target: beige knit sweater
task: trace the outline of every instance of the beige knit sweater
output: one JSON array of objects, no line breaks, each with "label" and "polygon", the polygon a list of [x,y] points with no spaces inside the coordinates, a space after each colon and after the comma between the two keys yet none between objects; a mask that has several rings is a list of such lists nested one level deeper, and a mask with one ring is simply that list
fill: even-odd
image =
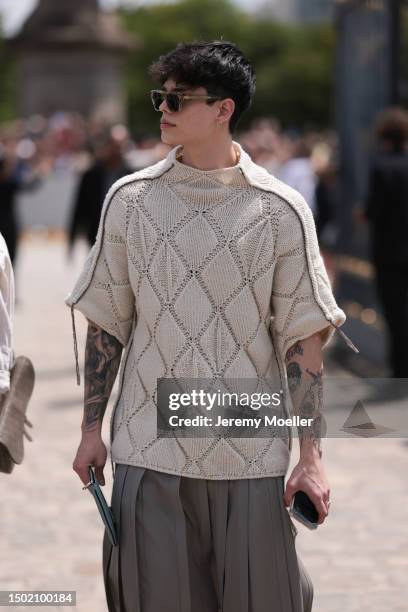
[{"label": "beige knit sweater", "polygon": [[240,162],[232,168],[203,171],[183,164],[177,158],[178,147],[172,150],[165,160],[117,181],[106,196],[97,238],[75,287],[65,301],[74,314],[74,307],[119,340],[126,349],[121,363],[119,391],[111,417],[111,458],[114,462],[140,466],[168,473],[206,479],[236,479],[283,475],[287,472],[292,441],[291,431],[288,438],[199,438],[157,437],[156,383],[159,377],[180,377],[234,379],[264,377],[278,378],[287,398],[287,383],[284,362],[285,351],[296,341],[321,330],[326,347],[336,327],[345,321],[345,314],[336,304],[318,247],[313,217],[302,196],[256,165],[236,142],[240,155]]}]

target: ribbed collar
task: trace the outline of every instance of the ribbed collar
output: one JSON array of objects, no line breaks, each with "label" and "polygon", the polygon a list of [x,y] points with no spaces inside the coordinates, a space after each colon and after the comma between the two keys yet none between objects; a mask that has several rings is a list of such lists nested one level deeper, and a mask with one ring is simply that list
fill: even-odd
[{"label": "ribbed collar", "polygon": [[249,186],[241,166],[243,150],[239,144],[234,142],[234,146],[240,156],[237,164],[233,166],[224,168],[208,170],[202,170],[185,164],[179,161],[178,157],[183,147],[180,145],[172,149],[167,156],[166,161],[169,168],[167,175],[168,180],[171,182],[187,181],[212,184],[218,183],[223,186],[240,187]]}]

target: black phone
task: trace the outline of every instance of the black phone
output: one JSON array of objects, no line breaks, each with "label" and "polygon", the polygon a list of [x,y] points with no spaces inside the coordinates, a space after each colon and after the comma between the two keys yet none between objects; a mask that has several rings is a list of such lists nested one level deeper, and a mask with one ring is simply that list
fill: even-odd
[{"label": "black phone", "polygon": [[304,491],[298,490],[292,498],[292,501],[290,507],[290,512],[293,517],[310,529],[316,529],[318,525],[318,519],[319,515],[313,503]]}]

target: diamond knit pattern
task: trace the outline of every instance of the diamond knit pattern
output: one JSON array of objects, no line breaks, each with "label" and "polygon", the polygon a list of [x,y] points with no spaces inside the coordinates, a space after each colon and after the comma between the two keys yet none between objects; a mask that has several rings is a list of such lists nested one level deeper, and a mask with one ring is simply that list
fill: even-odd
[{"label": "diamond knit pattern", "polygon": [[[326,344],[331,336],[328,320],[315,298],[306,252],[303,224],[293,207],[279,195],[250,185],[239,165],[221,170],[203,171],[184,165],[175,158],[167,170],[155,178],[129,181],[116,189],[105,207],[97,239],[67,304],[73,304],[88,318],[119,339],[125,348],[121,366],[119,392],[111,419],[112,453],[113,461],[191,477],[212,479],[245,478],[283,475],[287,471],[292,440],[277,437],[244,439],[218,436],[209,438],[156,438],[156,384],[159,377],[222,379],[228,387],[228,379],[276,379],[287,397],[284,355],[293,343],[318,331],[323,332]],[[325,271],[320,271],[320,280],[327,289],[323,297],[342,323],[344,315],[335,303]],[[321,262],[320,255],[314,252],[314,259]]]}]

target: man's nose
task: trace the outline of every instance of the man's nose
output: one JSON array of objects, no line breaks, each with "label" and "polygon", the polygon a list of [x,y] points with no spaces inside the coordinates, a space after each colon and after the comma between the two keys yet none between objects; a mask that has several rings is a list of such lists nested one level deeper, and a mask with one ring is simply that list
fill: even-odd
[{"label": "man's nose", "polygon": [[169,113],[173,112],[168,108],[167,102],[165,97],[159,107],[159,110],[163,112],[164,111]]}]

